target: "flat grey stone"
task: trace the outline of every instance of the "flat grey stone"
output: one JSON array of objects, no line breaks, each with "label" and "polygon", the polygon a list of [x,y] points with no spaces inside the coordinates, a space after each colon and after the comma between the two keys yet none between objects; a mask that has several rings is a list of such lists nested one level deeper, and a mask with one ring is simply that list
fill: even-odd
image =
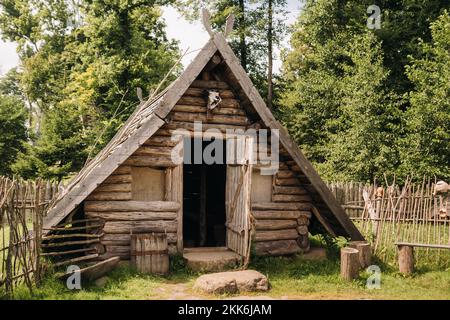
[{"label": "flat grey stone", "polygon": [[232,271],[208,274],[200,276],[196,281],[193,288],[210,294],[217,294],[245,292],[265,291],[269,290],[269,283],[266,277],[258,271],[252,270],[245,270],[241,271]]}]

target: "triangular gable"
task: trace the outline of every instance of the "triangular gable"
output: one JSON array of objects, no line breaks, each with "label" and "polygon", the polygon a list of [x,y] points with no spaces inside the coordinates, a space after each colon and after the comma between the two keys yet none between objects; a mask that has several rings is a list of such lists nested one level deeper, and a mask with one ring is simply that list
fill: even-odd
[{"label": "triangular gable", "polygon": [[240,87],[267,128],[279,130],[280,142],[300,168],[315,190],[332,213],[346,234],[354,240],[363,240],[362,235],[350,220],[311,164],[306,158],[292,139],[285,128],[275,119],[247,74],[240,64],[237,58],[221,33],[216,33],[212,37],[178,79],[173,82],[157,100],[146,103],[152,105],[151,110],[142,115],[143,106],[138,107],[137,111],[132,115],[125,126],[134,120],[139,119],[141,126],[125,137],[122,129],[101,153],[90,163],[90,170],[83,169],[52,207],[44,222],[44,228],[48,228],[59,223],[71,212],[101,183],[122,163],[131,155],[163,125],[165,124],[164,120],[181,97],[197,77],[212,57],[218,51],[238,82]]}]

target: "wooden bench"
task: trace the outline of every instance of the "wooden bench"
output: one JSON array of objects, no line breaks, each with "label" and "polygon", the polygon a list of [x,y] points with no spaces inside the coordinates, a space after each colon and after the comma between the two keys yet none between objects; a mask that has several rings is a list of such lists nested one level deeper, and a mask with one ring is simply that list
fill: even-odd
[{"label": "wooden bench", "polygon": [[450,245],[425,244],[417,243],[399,242],[394,243],[398,248],[399,271],[404,274],[412,274],[414,271],[414,247],[430,248],[437,249],[450,249]]}]

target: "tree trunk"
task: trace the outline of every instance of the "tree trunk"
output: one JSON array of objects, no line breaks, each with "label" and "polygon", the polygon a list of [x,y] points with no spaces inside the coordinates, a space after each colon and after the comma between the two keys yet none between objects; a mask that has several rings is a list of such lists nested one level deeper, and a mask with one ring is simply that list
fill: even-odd
[{"label": "tree trunk", "polygon": [[245,8],[245,1],[243,0],[239,0],[239,20],[238,18],[239,24],[240,42],[239,47],[240,45],[240,56],[241,64],[245,71],[247,71],[247,51],[246,36],[245,31],[246,33]]},{"label": "tree trunk", "polygon": [[413,247],[411,246],[398,246],[399,271],[404,274],[408,275],[413,273],[414,271],[414,260]]},{"label": "tree trunk", "polygon": [[268,0],[268,29],[267,33],[268,47],[268,65],[267,82],[268,86],[267,101],[267,105],[270,110],[274,106],[272,105],[273,95],[273,79],[272,81],[273,73],[273,7],[272,9],[273,4],[273,0]]},{"label": "tree trunk", "polygon": [[365,241],[352,241],[349,243],[349,247],[356,249],[359,251],[359,258],[360,264],[363,269],[367,267],[371,264],[371,260],[372,252],[371,247],[369,243]]},{"label": "tree trunk", "polygon": [[341,277],[346,280],[350,281],[357,278],[359,273],[360,267],[359,258],[359,254],[358,250],[353,248],[346,247],[341,249]]}]

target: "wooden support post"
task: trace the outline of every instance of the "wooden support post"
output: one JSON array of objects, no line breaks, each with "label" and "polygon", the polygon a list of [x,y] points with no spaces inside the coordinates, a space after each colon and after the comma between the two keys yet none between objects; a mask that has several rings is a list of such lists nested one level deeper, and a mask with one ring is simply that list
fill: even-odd
[{"label": "wooden support post", "polygon": [[359,260],[360,264],[363,269],[368,267],[371,263],[372,251],[371,247],[369,243],[365,241],[352,241],[349,243],[349,247],[356,249],[359,251]]},{"label": "wooden support post", "polygon": [[360,267],[359,258],[359,250],[352,248],[346,247],[341,249],[341,277],[346,280],[350,281],[357,278],[359,274]]},{"label": "wooden support post", "polygon": [[407,246],[399,245],[398,248],[399,270],[402,273],[408,275],[413,273],[414,271],[414,254],[413,247],[411,246]]},{"label": "wooden support post", "polygon": [[207,189],[206,182],[206,168],[202,165],[201,172],[200,193],[200,210],[199,219],[200,241],[200,246],[204,246],[206,243],[207,231],[206,210],[206,187]]},{"label": "wooden support post", "polygon": [[180,203],[180,208],[177,213],[177,247],[178,253],[183,254],[183,164],[173,168],[172,173],[172,193],[173,201]]}]

